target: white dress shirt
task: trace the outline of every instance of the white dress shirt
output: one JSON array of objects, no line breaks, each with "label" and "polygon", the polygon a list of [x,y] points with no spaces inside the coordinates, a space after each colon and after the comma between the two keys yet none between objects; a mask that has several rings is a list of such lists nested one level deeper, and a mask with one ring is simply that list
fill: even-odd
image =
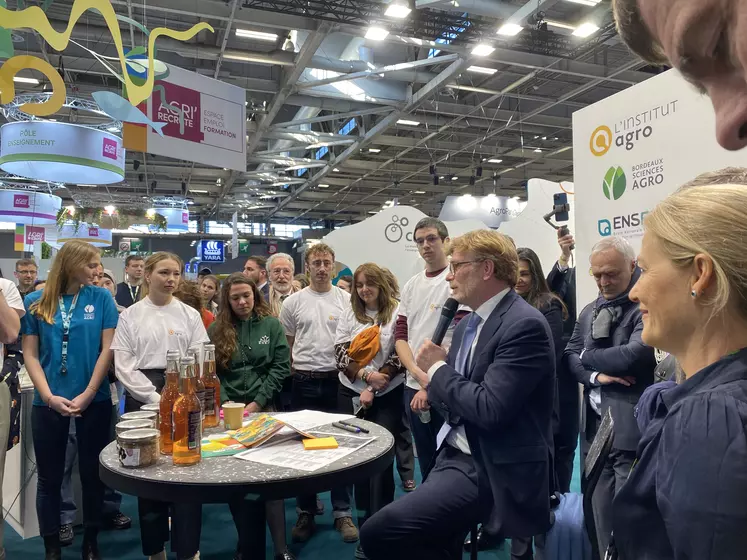
[{"label": "white dress shirt", "polygon": [[[478,315],[481,320],[477,327],[475,337],[469,352],[469,363],[467,367],[469,368],[475,356],[475,350],[482,330],[488,319],[505,295],[509,292],[510,288],[506,288],[482,304],[474,313]],[[445,441],[454,447],[466,454],[471,455],[471,453],[463,424],[450,430],[446,437]],[[447,363],[443,361],[438,361],[430,367],[428,373],[429,382],[438,370]],[[460,372],[458,373],[466,377],[467,372]],[[466,316],[463,320],[469,320]]]}]

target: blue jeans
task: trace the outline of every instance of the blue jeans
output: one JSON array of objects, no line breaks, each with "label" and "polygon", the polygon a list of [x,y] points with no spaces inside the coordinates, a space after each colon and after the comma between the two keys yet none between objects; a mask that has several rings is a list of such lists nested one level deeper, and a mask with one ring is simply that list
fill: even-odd
[{"label": "blue jeans", "polygon": [[411,430],[416,448],[422,479],[424,480],[434,463],[436,454],[436,437],[444,421],[442,417],[434,407],[430,408],[431,421],[428,423],[421,422],[419,415],[411,410],[410,404],[415,395],[418,391],[407,386],[404,387],[404,406],[409,418]]},{"label": "blue jeans", "polygon": [[[336,373],[324,379],[311,378],[299,372],[294,372],[292,390],[292,405],[294,410],[312,409],[330,413],[336,413],[341,412],[350,413],[350,408],[340,412],[338,405],[338,391],[339,381]],[[333,519],[352,517],[351,501],[352,491],[352,486],[331,488],[331,498],[333,509]],[[297,511],[314,514],[316,510],[316,494],[297,496]]]},{"label": "blue jeans", "polygon": [[[36,454],[38,475],[36,507],[41,536],[57,535],[60,527],[61,490],[65,464],[65,453],[68,442],[70,419],[45,406],[33,406],[31,416],[34,450]],[[100,527],[102,519],[103,485],[98,474],[98,459],[100,453],[110,440],[111,408],[111,401],[92,402],[79,418],[75,418],[80,475],[83,494],[83,503],[84,525],[88,528],[95,529]]]},{"label": "blue jeans", "polygon": [[[77,442],[75,428],[75,422],[70,422],[70,426],[65,457],[65,463],[61,491],[61,500],[60,523],[62,525],[73,524],[77,513],[77,506],[75,502],[72,481],[72,474],[77,453]],[[105,485],[104,490],[103,514],[104,518],[110,518],[119,513],[122,497],[119,493]],[[114,426],[118,416],[115,409],[112,420],[111,429],[112,437],[114,434]]]}]

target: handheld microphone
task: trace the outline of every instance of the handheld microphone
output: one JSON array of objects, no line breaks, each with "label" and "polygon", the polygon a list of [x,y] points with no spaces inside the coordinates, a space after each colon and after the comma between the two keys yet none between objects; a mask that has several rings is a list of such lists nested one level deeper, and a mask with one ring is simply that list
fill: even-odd
[{"label": "handheld microphone", "polygon": [[435,345],[441,345],[448,328],[455,316],[459,304],[454,298],[448,298],[442,308],[441,315],[431,340]]}]

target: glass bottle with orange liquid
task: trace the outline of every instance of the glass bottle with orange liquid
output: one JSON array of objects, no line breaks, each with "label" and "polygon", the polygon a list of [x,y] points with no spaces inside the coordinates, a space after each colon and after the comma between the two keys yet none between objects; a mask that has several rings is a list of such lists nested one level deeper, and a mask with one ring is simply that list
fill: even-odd
[{"label": "glass bottle with orange liquid", "polygon": [[205,356],[202,374],[202,378],[205,388],[204,413],[204,428],[212,428],[219,426],[219,415],[221,400],[221,394],[220,381],[216,374],[215,353],[215,345],[211,344],[205,344],[204,349]]},{"label": "glass bottle with orange liquid", "polygon": [[195,391],[197,396],[200,401],[202,409],[202,417],[203,423],[205,418],[205,386],[202,378],[200,356],[201,353],[199,348],[191,348],[188,353],[193,356],[194,360],[195,382]]},{"label": "glass bottle with orange liquid", "polygon": [[165,372],[166,382],[161,394],[159,417],[160,445],[160,450],[162,454],[171,455],[173,445],[172,436],[172,413],[174,404],[179,395],[179,351],[169,350],[167,353],[167,364]]},{"label": "glass bottle with orange liquid", "polygon": [[172,456],[174,465],[192,465],[201,461],[202,415],[202,407],[195,390],[196,381],[194,357],[190,356],[181,359],[180,381],[181,385],[180,394],[173,407],[173,452]]}]

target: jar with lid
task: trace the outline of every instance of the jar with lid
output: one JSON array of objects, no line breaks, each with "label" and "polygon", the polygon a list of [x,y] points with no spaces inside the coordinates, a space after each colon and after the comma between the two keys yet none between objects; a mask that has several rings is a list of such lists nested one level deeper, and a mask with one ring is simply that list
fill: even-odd
[{"label": "jar with lid", "polygon": [[119,422],[115,425],[115,429],[116,435],[120,435],[120,434],[130,430],[137,429],[152,429],[153,427],[152,422],[147,419],[137,419],[133,420],[124,420]]},{"label": "jar with lid", "polygon": [[155,428],[156,413],[152,411],[148,411],[138,410],[139,411],[128,412],[121,415],[120,418],[122,420],[149,420],[151,423],[151,427]]},{"label": "jar with lid", "polygon": [[117,436],[117,440],[119,455],[119,460],[123,467],[132,468],[137,468],[151,466],[157,462],[159,455],[159,431],[155,429],[133,429],[125,432]]},{"label": "jar with lid", "polygon": [[156,412],[155,423],[155,427],[158,429],[160,425],[160,403],[148,403],[150,404],[145,404],[140,407],[140,411]]}]

